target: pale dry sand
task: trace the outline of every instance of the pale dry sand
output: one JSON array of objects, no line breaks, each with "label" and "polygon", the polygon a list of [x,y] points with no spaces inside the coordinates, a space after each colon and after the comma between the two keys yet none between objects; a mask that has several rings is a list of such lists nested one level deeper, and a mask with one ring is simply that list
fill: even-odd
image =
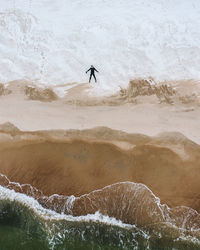
[{"label": "pale dry sand", "polygon": [[[0,123],[9,122],[14,124],[22,130],[30,131],[56,129],[81,129],[92,128],[98,126],[104,126],[115,129],[125,131],[129,133],[140,133],[152,136],[162,132],[173,131],[178,131],[194,141],[200,144],[200,106],[193,102],[184,104],[176,103],[172,105],[166,104],[159,104],[154,97],[148,96],[137,97],[137,104],[124,102],[120,104],[116,99],[110,103],[107,102],[108,98],[104,99],[96,97],[88,97],[84,90],[91,88],[85,83],[70,90],[65,98],[51,102],[44,102],[33,100],[28,100],[26,96],[13,84],[11,89],[14,89],[13,94],[0,96]],[[181,89],[191,96],[194,92],[195,88],[199,83],[195,85],[194,82],[180,83],[174,83],[177,90],[182,86],[188,86]],[[189,84],[191,85],[192,89],[188,93]],[[196,87],[196,93],[198,94],[199,88]]]}]

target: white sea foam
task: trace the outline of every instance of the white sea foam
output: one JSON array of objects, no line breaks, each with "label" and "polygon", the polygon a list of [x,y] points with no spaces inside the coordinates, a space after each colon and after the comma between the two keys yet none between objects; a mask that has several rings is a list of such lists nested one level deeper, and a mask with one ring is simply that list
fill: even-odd
[{"label": "white sea foam", "polygon": [[[167,79],[200,78],[200,65],[199,61],[200,49],[199,41],[200,37],[200,0],[167,0],[144,0],[94,0],[43,0],[39,1],[27,0],[2,0],[0,7],[0,81],[5,82],[23,78],[43,84],[52,85],[75,82],[86,82],[89,76],[84,73],[90,64],[94,64],[100,72],[97,76],[98,84],[93,86],[96,92],[103,93],[114,91],[121,86],[127,85],[131,78],[142,76],[143,77],[151,75],[159,80]],[[58,89],[59,95],[66,89]]]},{"label": "white sea foam", "polygon": [[[11,202],[16,201],[34,211],[34,213],[46,220],[64,220],[78,222],[95,222],[104,223],[108,225],[116,226],[126,228],[134,228],[140,216],[152,217],[149,222],[152,220],[152,224],[159,223],[166,223],[173,227],[177,227],[181,230],[189,229],[194,232],[199,232],[200,228],[199,226],[200,214],[192,208],[182,206],[171,209],[165,204],[161,204],[159,198],[155,196],[151,190],[145,185],[140,183],[126,182],[121,182],[109,185],[101,189],[95,190],[90,193],[79,196],[81,197],[69,196],[63,196],[55,194],[48,197],[43,196],[43,193],[28,184],[21,185],[16,182],[10,182],[8,178],[4,175],[0,174],[1,180],[0,193],[0,200],[8,200]],[[127,214],[131,206],[135,206],[131,210],[133,218],[136,216],[135,221],[132,225],[124,223],[121,221],[106,215],[101,214],[98,210],[98,205],[100,210],[102,205],[108,210],[108,215],[113,208],[116,213],[119,208],[121,212]],[[74,203],[74,202],[80,199],[84,202],[89,200],[90,206],[96,206],[96,212],[94,209],[94,214],[88,214],[84,216],[72,216]],[[42,207],[36,199],[40,199],[41,198],[47,200],[52,210]],[[59,208],[60,213],[55,212],[51,205],[51,200],[57,206],[61,206],[61,211]],[[117,197],[112,202],[112,208],[108,208],[107,199],[111,199],[113,195]],[[26,194],[19,193],[14,190],[18,190],[21,192],[26,192]],[[33,196],[33,197],[25,195],[27,194]],[[98,201],[101,196],[101,201]]]},{"label": "white sea foam", "polygon": [[60,214],[48,209],[43,208],[35,199],[24,194],[18,193],[13,190],[8,189],[4,187],[0,186],[0,200],[8,200],[11,202],[16,201],[34,211],[34,213],[38,215],[37,216],[42,218],[45,220],[58,220],[56,221],[62,220],[78,222],[90,222],[103,223],[109,225],[121,227],[126,228],[135,228],[135,226],[133,225],[126,224],[120,221],[115,219],[108,216],[103,215],[97,211],[95,214],[89,214],[85,216],[79,216],[75,217],[70,215]]},{"label": "white sea foam", "polygon": [[[69,215],[59,214],[51,210],[43,208],[35,199],[24,194],[21,194],[7,188],[0,186],[0,201],[8,200],[11,202],[19,202],[21,205],[26,207],[32,211],[37,217],[48,223],[43,223],[48,236],[48,240],[52,250],[53,249],[58,239],[62,241],[66,238],[65,234],[69,234],[70,232],[67,227],[61,228],[56,226],[56,222],[61,222],[61,225],[63,225],[63,220],[66,222],[75,222],[80,223],[84,222],[95,223],[101,223],[105,225],[110,226],[126,229],[133,229],[132,235],[134,239],[134,233],[137,235],[139,231],[143,238],[149,240],[151,236],[147,230],[137,228],[135,225],[129,225],[108,216],[103,215],[97,211],[95,214],[89,214],[85,216],[80,216],[76,217]],[[174,240],[174,242],[179,241],[189,241],[194,243],[198,245],[200,244],[198,236],[187,234],[187,230],[185,235],[183,231],[174,225],[170,223],[165,223],[166,227],[167,225],[171,228],[178,229],[180,234]],[[162,229],[161,232],[153,232],[158,236],[162,237]],[[52,221],[52,225],[47,222]],[[160,227],[162,227],[162,223],[159,223]],[[85,235],[82,235],[83,240]],[[121,243],[123,244],[123,240]],[[123,183],[127,184],[126,182]]]}]

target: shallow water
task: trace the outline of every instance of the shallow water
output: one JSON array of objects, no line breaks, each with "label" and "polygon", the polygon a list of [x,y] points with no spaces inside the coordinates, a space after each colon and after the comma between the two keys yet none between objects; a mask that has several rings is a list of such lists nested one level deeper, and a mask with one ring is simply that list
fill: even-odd
[{"label": "shallow water", "polygon": [[29,185],[22,185],[10,182],[5,176],[1,175],[1,184],[5,186],[0,186],[0,243],[1,249],[110,249],[161,249],[200,249],[200,216],[195,210],[185,207],[179,207],[171,209],[166,205],[161,205],[159,200],[145,185],[129,182],[117,183],[103,188],[79,197],[71,197],[54,195],[50,197],[43,196],[43,194]]}]

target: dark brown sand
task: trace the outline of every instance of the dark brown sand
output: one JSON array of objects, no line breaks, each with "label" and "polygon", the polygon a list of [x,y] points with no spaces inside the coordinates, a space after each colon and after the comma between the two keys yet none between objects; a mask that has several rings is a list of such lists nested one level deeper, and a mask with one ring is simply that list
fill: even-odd
[{"label": "dark brown sand", "polygon": [[170,206],[184,205],[200,211],[200,198],[199,194],[200,184],[200,178],[199,174],[200,164],[200,146],[179,133],[164,133],[155,137],[151,137],[139,134],[130,134],[101,127],[89,130],[78,131],[74,130],[66,131],[49,131],[27,132],[19,131],[16,127],[11,124],[5,124],[0,127],[0,173],[5,174],[11,181],[15,181],[22,184],[27,183],[42,191],[47,195],[56,194],[72,195],[79,196],[114,183],[125,181],[131,181],[145,184],[153,191],[155,195],[161,198],[161,202],[166,203]]}]

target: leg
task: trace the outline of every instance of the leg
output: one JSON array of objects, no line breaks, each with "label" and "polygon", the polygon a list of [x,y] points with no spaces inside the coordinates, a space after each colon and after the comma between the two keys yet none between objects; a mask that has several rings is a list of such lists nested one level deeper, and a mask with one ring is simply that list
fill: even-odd
[{"label": "leg", "polygon": [[93,76],[95,80],[95,82],[97,82],[95,74],[93,74]]},{"label": "leg", "polygon": [[90,83],[92,75],[93,74],[90,74],[89,83]]}]

